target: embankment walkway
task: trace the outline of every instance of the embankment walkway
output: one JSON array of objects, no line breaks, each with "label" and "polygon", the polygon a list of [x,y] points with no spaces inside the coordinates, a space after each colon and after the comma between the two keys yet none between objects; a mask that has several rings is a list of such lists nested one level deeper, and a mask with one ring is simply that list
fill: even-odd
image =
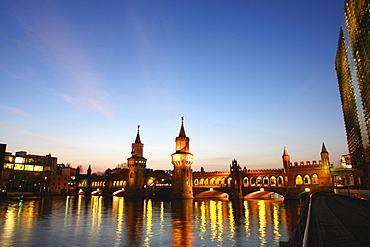
[{"label": "embankment walkway", "polygon": [[338,247],[343,246],[347,247],[352,246],[370,246],[370,201],[347,197],[345,196],[332,194],[319,196],[313,199],[311,213],[310,227],[308,241],[308,246],[313,246]]}]

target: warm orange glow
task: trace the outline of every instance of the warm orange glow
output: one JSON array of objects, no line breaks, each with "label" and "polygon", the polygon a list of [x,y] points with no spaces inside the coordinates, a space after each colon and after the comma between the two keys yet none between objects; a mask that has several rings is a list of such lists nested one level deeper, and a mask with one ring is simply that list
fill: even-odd
[{"label": "warm orange glow", "polygon": [[310,192],[310,188],[305,188],[306,193],[307,192]]},{"label": "warm orange glow", "polygon": [[124,192],[126,190],[123,188],[120,190],[118,190],[113,193],[113,196],[116,196]]}]

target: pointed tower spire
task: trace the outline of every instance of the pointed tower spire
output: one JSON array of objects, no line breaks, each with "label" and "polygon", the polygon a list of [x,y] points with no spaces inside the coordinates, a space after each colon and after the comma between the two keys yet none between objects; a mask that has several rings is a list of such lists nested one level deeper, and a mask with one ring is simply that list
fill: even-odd
[{"label": "pointed tower spire", "polygon": [[290,166],[291,161],[290,160],[290,155],[289,155],[286,147],[284,147],[283,155],[282,156],[284,171],[285,174],[287,174]]},{"label": "pointed tower spire", "polygon": [[139,133],[140,125],[138,125],[137,135],[135,141],[136,144],[141,144],[140,134]]},{"label": "pointed tower spire", "polygon": [[87,171],[87,175],[90,176],[92,172],[91,165],[89,165]]},{"label": "pointed tower spire", "polygon": [[286,147],[284,147],[283,156],[288,156],[289,155]]},{"label": "pointed tower spire", "polygon": [[183,123],[184,119],[183,115],[181,118],[181,125],[180,132],[178,137],[186,137],[186,135]]},{"label": "pointed tower spire", "polygon": [[328,152],[325,146],[324,142],[323,141],[322,148],[321,154],[322,153],[327,153]]}]

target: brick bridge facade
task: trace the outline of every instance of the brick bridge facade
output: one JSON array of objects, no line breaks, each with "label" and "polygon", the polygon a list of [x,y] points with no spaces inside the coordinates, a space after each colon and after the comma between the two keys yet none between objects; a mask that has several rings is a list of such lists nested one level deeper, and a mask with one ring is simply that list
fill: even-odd
[{"label": "brick bridge facade", "polygon": [[268,169],[256,170],[242,169],[235,159],[230,166],[230,171],[220,172],[193,172],[193,191],[194,197],[199,197],[206,196],[212,191],[216,191],[226,193],[232,199],[239,199],[250,196],[251,197],[255,196],[262,197],[275,193],[279,194],[288,199],[297,199],[298,195],[307,191],[332,191],[332,186],[330,168],[329,155],[323,143],[321,154],[321,160],[317,161],[295,162],[291,162],[286,148],[284,148],[284,152],[282,157],[283,161],[283,169]]}]

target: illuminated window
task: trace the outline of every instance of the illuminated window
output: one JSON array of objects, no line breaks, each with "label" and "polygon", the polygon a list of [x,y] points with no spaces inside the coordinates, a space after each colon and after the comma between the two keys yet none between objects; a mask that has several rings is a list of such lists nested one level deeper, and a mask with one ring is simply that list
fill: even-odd
[{"label": "illuminated window", "polygon": [[312,177],[312,184],[318,184],[318,175],[317,174],[313,174]]},{"label": "illuminated window", "polygon": [[33,171],[33,167],[34,169],[33,165],[25,165],[25,170],[28,171]]},{"label": "illuminated window", "polygon": [[6,163],[4,167],[6,169],[14,169],[14,165],[12,164]]},{"label": "illuminated window", "polygon": [[15,164],[14,169],[15,170],[24,170],[24,165],[22,164]]},{"label": "illuminated window", "polygon": [[213,177],[210,181],[210,185],[215,185],[215,179]]},{"label": "illuminated window", "polygon": [[204,185],[208,185],[209,183],[209,179],[207,177],[204,181]]},{"label": "illuminated window", "polygon": [[200,179],[200,183],[198,184],[203,185],[204,185],[204,179],[202,179],[204,178]]},{"label": "illuminated window", "polygon": [[4,160],[7,161],[11,162],[11,164],[14,160],[14,157],[8,156],[6,156]]},{"label": "illuminated window", "polygon": [[297,175],[296,180],[296,185],[302,185],[303,183],[302,176],[301,175]]},{"label": "illuminated window", "polygon": [[194,181],[194,185],[198,185],[198,179],[195,179]]},{"label": "illuminated window", "polygon": [[269,184],[269,179],[266,175],[263,179],[263,186],[268,186]]},{"label": "illuminated window", "polygon": [[304,176],[304,181],[303,179],[304,183],[305,184],[310,184],[311,182],[310,176],[307,174]]},{"label": "illuminated window", "polygon": [[24,163],[24,158],[22,157],[16,157],[15,159],[15,163]]}]

